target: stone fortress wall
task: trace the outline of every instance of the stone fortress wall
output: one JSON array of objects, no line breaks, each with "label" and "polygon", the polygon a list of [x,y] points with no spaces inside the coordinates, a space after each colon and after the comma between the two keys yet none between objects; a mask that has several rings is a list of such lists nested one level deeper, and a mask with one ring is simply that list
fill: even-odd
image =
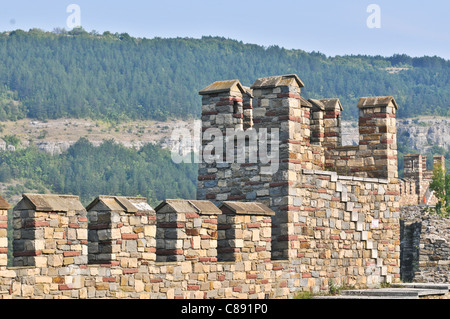
[{"label": "stone fortress wall", "polygon": [[[281,278],[289,263],[272,264],[270,257],[271,217],[274,213],[262,204],[226,202],[220,208],[207,201],[171,200],[163,201],[155,210],[148,205],[145,198],[100,196],[85,209],[76,196],[24,194],[22,200],[14,208],[13,267],[6,267],[7,244],[2,240],[0,279],[0,298],[224,298],[247,298],[286,297],[290,294],[286,278]],[[2,216],[6,216],[8,206],[5,202],[1,210]]]},{"label": "stone fortress wall", "polygon": [[[76,196],[24,194],[22,200],[13,208],[13,267],[7,267],[7,202],[0,202],[0,298],[292,298],[299,290],[326,294],[331,286],[373,287],[400,281],[400,182],[397,175],[396,112],[398,107],[393,97],[362,97],[358,103],[360,140],[359,146],[341,147],[340,122],[342,107],[338,99],[307,100],[301,96],[302,81],[295,74],[257,79],[250,88],[242,86],[238,80],[216,82],[201,91],[202,103],[203,149],[210,147],[213,136],[208,136],[208,128],[218,128],[225,139],[234,140],[235,136],[227,136],[226,129],[238,129],[247,135],[247,145],[236,145],[234,154],[224,154],[225,161],[202,161],[199,165],[197,200],[165,200],[153,210],[144,198],[100,196],[84,209]],[[279,151],[271,161],[232,161],[236,154],[249,154],[250,146],[257,147],[259,157]],[[270,135],[277,131],[280,144],[273,141],[264,147],[252,138]]]},{"label": "stone fortress wall", "polygon": [[[203,98],[202,120],[204,133],[211,127],[222,129],[224,136],[227,128],[241,128],[250,135],[251,129],[259,133],[262,129],[279,130],[279,169],[275,173],[270,171],[270,164],[258,163],[201,163],[199,169],[198,199],[210,200],[218,204],[225,200],[256,201],[263,203],[275,212],[272,222],[272,260],[288,260],[300,270],[301,276],[310,276],[308,287],[317,292],[327,289],[330,282],[349,285],[373,285],[398,280],[400,275],[399,266],[399,187],[397,175],[396,132],[395,114],[398,107],[393,97],[361,98],[358,104],[360,112],[360,144],[349,148],[340,146],[340,119],[342,107],[338,99],[306,100],[301,95],[302,82],[295,74],[258,79],[250,88],[243,87],[238,80],[215,82],[200,92]],[[203,139],[203,146],[208,147],[212,140]]]},{"label": "stone fortress wall", "polygon": [[441,218],[426,211],[426,206],[417,206],[402,206],[401,233],[401,278],[403,282],[450,283],[450,218]]},{"label": "stone fortress wall", "polygon": [[[433,193],[429,188],[433,174],[433,170],[427,170],[427,159],[426,155],[418,154],[408,154],[404,156],[404,178],[400,180],[400,206],[423,205],[436,205],[437,200]],[[433,161],[433,168],[442,167],[445,171],[445,158],[442,154],[438,156],[434,156]]]}]

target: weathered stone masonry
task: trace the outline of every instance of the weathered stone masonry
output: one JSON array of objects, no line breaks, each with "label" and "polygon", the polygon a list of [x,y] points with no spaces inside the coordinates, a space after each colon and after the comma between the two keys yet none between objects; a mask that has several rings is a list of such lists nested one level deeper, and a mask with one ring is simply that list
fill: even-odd
[{"label": "weathered stone masonry", "polygon": [[[361,98],[358,104],[360,111],[360,142],[358,146],[344,147],[340,146],[340,114],[342,107],[338,99],[306,100],[301,95],[302,82],[295,74],[258,79],[250,88],[244,88],[238,80],[215,82],[200,92],[203,98],[202,122],[204,131],[211,127],[232,128],[239,124],[240,114],[233,114],[232,104],[250,96],[250,104],[246,107],[253,110],[252,130],[279,129],[280,145],[279,170],[275,173],[265,171],[267,165],[260,163],[202,163],[199,168],[198,199],[209,199],[218,204],[225,200],[258,201],[265,204],[274,211],[272,234],[272,260],[287,260],[307,281],[307,286],[316,292],[326,290],[331,280],[341,284],[373,285],[399,280],[399,191],[397,175],[396,125],[395,116],[398,106],[392,97]],[[207,146],[209,141],[203,139],[203,145]]]},{"label": "weathered stone masonry", "polygon": [[[19,250],[13,254],[15,267],[6,267],[5,261],[0,269],[0,298],[267,298],[285,298],[292,294],[285,272],[289,265],[285,263],[273,263],[270,258],[271,244],[271,216],[275,213],[260,203],[225,202],[220,208],[208,201],[166,200],[154,210],[147,204],[145,198],[101,196],[93,201],[85,210],[76,196],[24,194],[22,201],[14,209],[14,247]],[[2,208],[2,217],[7,211]]]},{"label": "weathered stone masonry", "polygon": [[[6,208],[0,210],[0,298],[291,298],[297,291],[328,292],[330,285],[374,286],[400,280],[400,185],[397,175],[395,115],[398,107],[393,97],[361,98],[358,104],[360,112],[360,144],[352,147],[341,147],[340,114],[343,108],[338,99],[307,100],[301,96],[302,81],[295,74],[257,79],[251,87],[245,87],[237,80],[215,82],[201,91],[203,134],[210,128],[219,128],[228,140],[234,140],[234,136],[226,136],[226,128],[241,129],[248,137],[248,146],[258,147],[259,155],[269,155],[278,149],[272,139],[265,150],[251,139],[266,130],[269,137],[277,129],[279,134],[279,158],[271,158],[279,167],[274,172],[269,162],[203,162],[199,164],[198,200],[165,200],[153,210],[143,198],[100,196],[84,209],[75,196],[25,194],[22,201],[14,207],[14,267],[6,267]],[[213,136],[202,136],[203,149],[208,148]],[[249,147],[235,146],[235,153],[249,154]],[[224,153],[224,158],[230,160],[231,154]]]},{"label": "weathered stone masonry", "polygon": [[441,218],[426,211],[426,206],[417,206],[402,206],[401,233],[402,231],[401,254],[402,280],[406,282],[422,282],[449,283],[450,279],[450,219],[446,218]]},{"label": "weathered stone masonry", "polygon": [[7,229],[8,225],[7,222],[8,218],[7,217],[9,207],[10,209],[10,204],[5,200],[1,197],[0,198],[0,267],[4,267],[7,266],[8,243],[7,236]]},{"label": "weathered stone masonry", "polygon": [[[423,205],[436,205],[437,199],[429,187],[432,181],[433,171],[427,169],[427,159],[426,155],[418,154],[408,154],[404,156],[404,178],[400,180],[400,206]],[[434,156],[433,161],[433,169],[439,167],[443,168],[445,171],[445,158],[442,156]]]},{"label": "weathered stone masonry", "polygon": [[41,195],[29,195],[24,197],[14,209],[13,217],[14,239],[13,244],[14,266],[33,266],[45,268],[50,267],[60,267],[64,265],[87,265],[87,218],[85,209],[75,196],[69,196],[47,195],[44,201]]},{"label": "weathered stone masonry", "polygon": [[139,261],[144,264],[149,261],[155,261],[156,243],[155,237],[156,233],[156,220],[155,211],[147,203],[145,198],[104,196],[100,196],[87,207],[89,222],[89,229],[88,260],[90,264],[119,265],[133,272],[137,266]]}]

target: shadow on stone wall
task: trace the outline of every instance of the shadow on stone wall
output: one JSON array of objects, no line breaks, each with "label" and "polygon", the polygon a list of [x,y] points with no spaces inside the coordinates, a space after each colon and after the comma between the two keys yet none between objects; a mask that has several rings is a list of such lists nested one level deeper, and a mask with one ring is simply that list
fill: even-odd
[{"label": "shadow on stone wall", "polygon": [[400,231],[401,241],[401,252],[400,256],[401,264],[401,280],[404,282],[423,282],[448,283],[450,278],[450,219],[432,215],[426,212],[424,206],[408,206],[401,209]]}]

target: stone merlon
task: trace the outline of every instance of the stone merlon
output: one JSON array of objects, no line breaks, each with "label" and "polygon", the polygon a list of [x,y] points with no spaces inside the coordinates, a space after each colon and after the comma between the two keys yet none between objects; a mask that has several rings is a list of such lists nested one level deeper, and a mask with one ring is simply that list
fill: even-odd
[{"label": "stone merlon", "polygon": [[146,212],[150,213],[155,212],[151,206],[147,202],[145,198],[139,197],[132,197],[110,196],[100,196],[97,198],[86,207],[87,211],[93,210],[98,211],[123,211],[129,213]]},{"label": "stone merlon", "polygon": [[84,210],[84,208],[80,201],[78,196],[65,195],[39,194],[24,194],[22,200],[14,208],[15,211],[22,210],[27,210],[32,209],[36,211],[43,212],[66,212],[71,211]]},{"label": "stone merlon", "polygon": [[392,96],[387,96],[383,97],[365,97],[361,98],[358,102],[357,107],[361,109],[363,108],[380,107],[386,107],[390,105],[392,102],[392,105],[396,108],[394,109],[398,109],[398,106],[395,100]]}]

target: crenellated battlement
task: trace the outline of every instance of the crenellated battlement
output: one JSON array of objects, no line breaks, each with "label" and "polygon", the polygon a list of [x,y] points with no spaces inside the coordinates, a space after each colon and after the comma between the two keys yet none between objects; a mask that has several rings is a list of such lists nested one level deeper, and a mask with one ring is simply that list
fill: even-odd
[{"label": "crenellated battlement", "polygon": [[[246,145],[235,145],[235,149],[243,150],[246,155],[254,145],[264,155],[277,150],[279,156],[268,163],[264,161],[252,161],[248,155],[245,161],[204,161],[199,164],[198,199],[203,200],[208,199],[219,205],[224,201],[255,201],[263,203],[275,212],[272,221],[272,259],[293,259],[305,256],[308,247],[315,252],[318,248],[317,243],[326,238],[326,243],[319,244],[321,248],[335,246],[328,239],[337,238],[347,242],[344,246],[360,245],[360,235],[346,235],[357,231],[369,231],[372,220],[379,222],[386,216],[388,225],[383,226],[394,230],[399,208],[398,203],[399,195],[397,166],[396,113],[398,106],[393,97],[364,97],[358,101],[360,142],[358,146],[342,146],[341,121],[342,104],[335,98],[306,100],[300,92],[305,85],[296,74],[258,78],[249,89],[245,89],[238,80],[215,82],[201,91],[203,104],[202,123],[204,132],[211,128],[219,129],[223,136],[227,129],[241,127],[240,103],[245,97],[251,101],[246,108],[253,111],[247,114],[247,122],[254,124],[242,133],[249,135],[255,132],[266,132],[271,138],[264,147],[249,138]],[[398,237],[397,230],[385,238],[394,245]],[[213,146],[210,139],[203,138],[203,151]],[[232,101],[237,105],[238,114],[233,114]],[[319,285],[320,280],[310,280],[310,285]],[[275,144],[273,131],[278,133]],[[333,216],[341,221],[331,222]],[[339,231],[333,228],[339,224]],[[274,161],[277,165],[273,171]]]},{"label": "crenellated battlement", "polygon": [[4,198],[0,197],[0,267],[4,267],[7,266],[8,262],[7,258],[8,250],[8,245],[7,232],[8,222],[7,224],[8,218],[8,211],[11,207],[10,205]]},{"label": "crenellated battlement", "polygon": [[[393,97],[375,97],[373,98],[361,98],[358,103],[359,113],[359,145],[355,146],[342,146],[340,139],[340,128],[333,127],[335,132],[331,133],[334,137],[333,143],[326,144],[326,167],[339,173],[339,174],[362,177],[395,179],[398,177],[397,168],[396,113],[398,107]],[[335,111],[336,117],[335,122],[338,122],[339,114]]]},{"label": "crenellated battlement", "polygon": [[408,154],[404,156],[404,178],[399,180],[401,197],[400,202],[401,206],[420,205],[436,205],[437,200],[432,191],[429,187],[432,181],[433,173],[434,168],[441,167],[445,170],[445,157],[442,155],[433,156],[433,170],[427,170],[427,156],[420,154]]},{"label": "crenellated battlement", "polygon": [[[100,196],[84,209],[76,196],[56,195],[24,194],[22,199],[13,209],[14,238],[13,243],[14,267],[6,267],[7,242],[6,235],[6,217],[9,206],[5,201],[0,212],[5,225],[0,242],[3,246],[0,273],[0,298],[202,298],[216,297],[257,298],[274,297],[274,286],[285,286],[276,279],[271,258],[271,218],[275,213],[260,203],[225,202],[219,207],[208,201],[188,200],[166,200],[154,209],[148,205],[145,198],[108,196]],[[287,297],[291,291],[282,289],[277,292],[277,297]]]},{"label": "crenellated battlement", "polygon": [[13,208],[13,221],[14,235],[13,246],[14,266],[33,266],[41,268],[50,267],[59,267],[69,265],[80,265],[87,264],[87,221],[86,211],[76,196],[24,194],[22,200]]},{"label": "crenellated battlement", "polygon": [[86,207],[89,224],[89,238],[88,255],[90,264],[115,265],[119,265],[129,269],[136,268],[140,259],[142,263],[155,259],[155,254],[156,214],[152,207],[148,205],[145,198],[109,196],[100,196],[94,200],[91,204]]},{"label": "crenellated battlement", "polygon": [[[202,96],[202,139],[196,200],[165,200],[153,210],[143,198],[108,196],[100,196],[84,209],[74,196],[27,194],[14,209],[14,265],[20,267],[5,267],[5,240],[0,238],[0,298],[292,298],[296,291],[327,292],[331,285],[349,285],[359,287],[374,287],[400,280],[400,205],[401,192],[397,172],[396,113],[398,106],[393,97],[364,97],[359,100],[359,146],[341,146],[341,114],[343,107],[338,99],[304,99],[301,90],[305,85],[296,74],[259,78],[248,88],[236,80],[214,82],[198,93]],[[1,227],[6,211],[0,211],[0,234],[6,234]],[[233,146],[224,148],[222,142]]]},{"label": "crenellated battlement", "polygon": [[157,261],[167,262],[170,261],[217,261],[217,227],[218,223],[217,218],[221,213],[220,209],[209,201],[166,200],[156,208],[157,214],[157,242],[156,251]]}]

